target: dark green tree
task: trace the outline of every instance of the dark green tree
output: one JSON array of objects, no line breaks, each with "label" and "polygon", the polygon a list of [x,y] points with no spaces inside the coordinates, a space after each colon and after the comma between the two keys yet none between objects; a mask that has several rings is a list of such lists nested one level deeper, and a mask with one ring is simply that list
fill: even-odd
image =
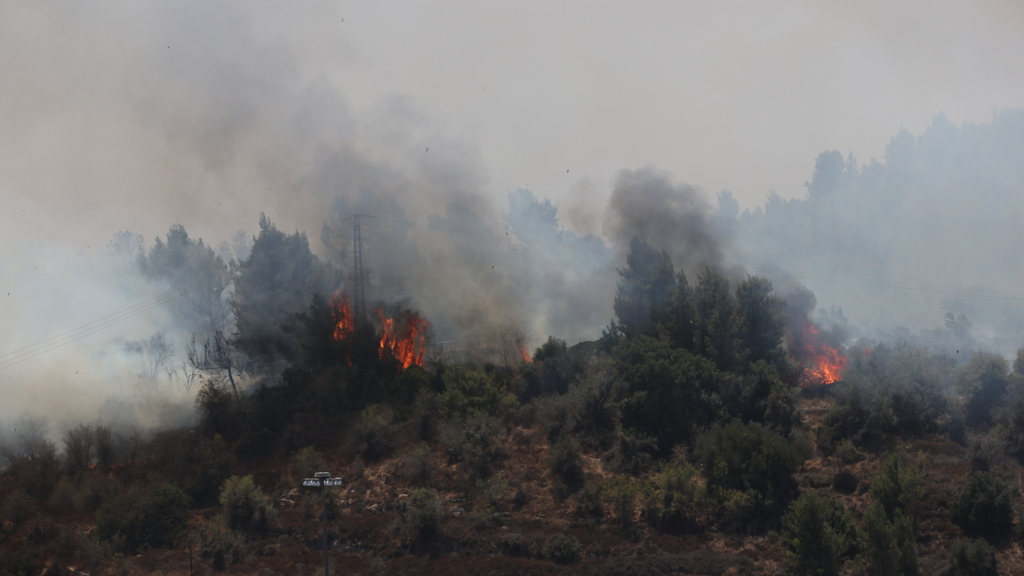
[{"label": "dark green tree", "polygon": [[882,576],[916,576],[918,572],[918,553],[912,520],[900,510],[896,510],[893,515],[887,514],[884,507],[876,501],[867,508],[864,518],[866,540],[865,545],[865,554],[871,574]]},{"label": "dark green tree", "polygon": [[771,281],[765,278],[752,276],[736,285],[736,325],[739,354],[745,366],[758,361],[764,361],[781,368],[786,360],[782,344],[786,323],[784,315],[785,300],[773,294]]},{"label": "dark green tree", "polygon": [[709,361],[682,349],[673,348],[665,341],[642,335],[627,340],[621,345],[616,355],[616,368],[627,388],[627,398],[623,408],[623,421],[625,425],[657,439],[659,449],[667,455],[676,444],[688,441],[696,428],[711,423],[717,415],[719,401],[715,391],[718,387],[720,375]]},{"label": "dark green tree", "polygon": [[796,574],[823,576],[837,576],[844,562],[857,546],[857,531],[852,515],[839,500],[821,496],[812,491],[805,491],[791,505],[783,520],[783,525],[788,535],[787,567]]},{"label": "dark green tree", "polygon": [[713,361],[720,370],[732,370],[737,364],[737,302],[730,289],[728,280],[708,267],[699,277],[694,292],[694,346],[697,353]]},{"label": "dark green tree", "polygon": [[237,332],[236,344],[260,370],[273,372],[284,362],[293,362],[299,358],[302,326],[298,314],[307,310],[313,292],[331,293],[341,284],[336,274],[310,251],[308,241],[304,233],[284,234],[264,214],[260,215],[260,233],[255,239],[249,257],[238,264],[232,306],[235,316]]},{"label": "dark green tree", "polygon": [[989,423],[993,408],[999,404],[1006,393],[1009,382],[1008,377],[1009,369],[1005,359],[1000,355],[978,352],[968,364],[960,368],[957,374],[957,384],[962,394],[967,398],[966,407],[967,425],[972,426],[979,426]]},{"label": "dark green tree", "polygon": [[786,439],[756,423],[745,424],[738,420],[734,420],[724,425],[716,424],[699,438],[694,449],[694,461],[706,476],[710,488],[723,494],[729,491],[736,491],[746,494],[752,505],[752,512],[755,518],[765,520],[778,517],[797,493],[797,484],[793,476],[799,465],[799,459],[793,446]]},{"label": "dark green tree", "polygon": [[180,489],[168,484],[158,484],[147,487],[138,487],[112,499],[102,506],[96,516],[97,533],[101,539],[118,542],[123,551],[132,554],[148,548],[170,547],[176,537],[182,533],[186,526],[189,510],[189,499]]},{"label": "dark green tree", "polygon": [[630,252],[627,258],[627,267],[618,270],[620,277],[614,302],[614,310],[621,326],[628,333],[649,333],[654,327],[654,317],[660,314],[666,303],[674,283],[674,272],[671,260],[667,252],[663,250],[659,251],[637,237],[633,237],[630,243]]},{"label": "dark green tree", "polygon": [[999,543],[1007,541],[1013,532],[1013,490],[1006,481],[990,472],[973,472],[968,476],[967,480],[951,506],[951,517],[954,523],[958,524],[969,537],[982,537],[994,543]]}]

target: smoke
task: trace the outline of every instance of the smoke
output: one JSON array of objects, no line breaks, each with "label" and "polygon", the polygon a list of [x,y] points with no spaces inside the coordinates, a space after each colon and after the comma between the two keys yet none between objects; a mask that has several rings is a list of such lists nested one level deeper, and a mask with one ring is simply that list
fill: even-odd
[{"label": "smoke", "polygon": [[[903,130],[892,138],[882,159],[862,164],[835,151],[823,152],[817,159],[804,199],[784,200],[772,193],[763,207],[736,217],[736,256],[755,271],[784,269],[813,291],[826,308],[837,306],[850,321],[851,336],[887,340],[905,338],[952,356],[966,346],[1011,354],[1024,343],[1024,269],[1019,248],[1024,238],[1020,223],[1024,213],[1024,171],[1019,160],[1024,152],[1024,110],[997,113],[989,124],[957,126],[940,114],[924,134],[915,136]],[[947,325],[945,318],[950,314],[967,321]],[[960,358],[970,358],[962,349]]]},{"label": "smoke", "polygon": [[605,234],[619,247],[627,246],[633,235],[657,248],[667,250],[676,262],[691,270],[705,266],[718,267],[723,263],[724,235],[711,223],[711,206],[703,190],[687,184],[674,183],[669,174],[652,168],[624,170],[616,178],[604,224]]}]

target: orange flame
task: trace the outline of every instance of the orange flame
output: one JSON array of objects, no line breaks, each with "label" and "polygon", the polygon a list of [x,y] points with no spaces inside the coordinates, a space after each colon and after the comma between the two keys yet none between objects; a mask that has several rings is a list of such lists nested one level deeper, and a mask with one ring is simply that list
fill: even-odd
[{"label": "orange flame", "polygon": [[335,340],[343,340],[348,337],[352,333],[354,329],[349,301],[347,296],[335,293],[331,296],[330,303],[333,308],[339,312],[340,317],[334,329],[333,336]]},{"label": "orange flame", "polygon": [[524,344],[519,344],[519,351],[521,355],[524,362],[528,363],[532,363],[533,361],[531,357]]},{"label": "orange flame", "polygon": [[823,339],[818,328],[809,322],[805,322],[802,337],[804,351],[807,356],[808,364],[807,370],[802,379],[805,386],[820,383],[828,385],[840,380],[848,362],[845,356]]},{"label": "orange flame", "polygon": [[406,368],[412,365],[421,366],[426,350],[426,330],[429,325],[427,321],[410,312],[405,311],[405,330],[400,333],[395,327],[395,319],[387,317],[381,308],[376,308],[375,312],[381,322],[382,328],[379,346],[379,351],[381,359],[391,354]]}]

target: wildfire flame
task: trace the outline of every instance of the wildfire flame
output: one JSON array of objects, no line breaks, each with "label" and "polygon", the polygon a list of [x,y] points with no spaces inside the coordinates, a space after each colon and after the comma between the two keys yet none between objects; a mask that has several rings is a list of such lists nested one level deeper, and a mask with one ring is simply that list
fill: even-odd
[{"label": "wildfire flame", "polygon": [[532,363],[533,361],[530,355],[525,346],[522,343],[519,347],[519,351],[521,355],[524,362],[528,363]]},{"label": "wildfire flame", "polygon": [[375,312],[381,322],[382,326],[379,348],[381,358],[392,355],[406,368],[412,365],[422,365],[426,349],[426,330],[429,325],[427,321],[410,312],[405,311],[405,329],[401,334],[396,330],[394,319],[387,317],[381,308],[376,308]]},{"label": "wildfire flame", "polygon": [[805,385],[821,383],[828,385],[840,380],[848,362],[847,358],[838,350],[827,342],[822,336],[819,329],[809,322],[803,324],[802,338],[803,350],[807,359],[807,370],[803,377]]},{"label": "wildfire flame", "polygon": [[344,295],[340,295],[336,293],[331,298],[330,303],[334,309],[338,311],[340,317],[334,329],[333,336],[335,340],[343,340],[349,336],[354,330],[353,321],[348,297]]},{"label": "wildfire flame", "polygon": [[[422,365],[426,350],[426,333],[430,323],[409,311],[404,312],[404,320],[397,328],[395,319],[387,316],[381,307],[373,310],[380,321],[381,331],[379,342],[379,357],[394,356],[405,369],[412,365]],[[338,342],[350,337],[356,331],[348,297],[337,292],[330,298],[330,304],[338,314],[339,318],[333,330],[333,338]]]}]

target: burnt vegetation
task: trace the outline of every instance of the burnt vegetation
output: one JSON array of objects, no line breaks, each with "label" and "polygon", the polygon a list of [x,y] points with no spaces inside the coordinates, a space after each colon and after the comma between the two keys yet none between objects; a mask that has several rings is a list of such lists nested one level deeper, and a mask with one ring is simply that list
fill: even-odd
[{"label": "burnt vegetation", "polygon": [[407,367],[382,349],[379,328],[355,318],[332,297],[341,275],[310,253],[304,234],[284,234],[264,217],[248,258],[227,263],[178,226],[138,261],[141,273],[155,281],[203,288],[178,304],[196,328],[184,364],[167,378],[195,387],[196,426],[147,434],[86,423],[63,431],[56,446],[44,422],[25,415],[3,450],[9,464],[0,478],[0,576],[73,569],[90,573],[185,573],[191,551],[202,570],[312,572],[319,559],[320,494],[301,489],[301,479],[324,469],[346,479],[344,488],[329,490],[325,501],[333,561],[365,573],[573,573],[596,574],[743,573],[847,574],[991,573],[1021,542],[1019,474],[1024,453],[1024,353],[1010,366],[1002,357],[980,353],[963,362],[906,343],[863,345],[847,350],[842,381],[807,391],[805,358],[786,349],[788,303],[760,276],[731,280],[710,267],[688,276],[667,254],[634,237],[617,286],[615,317],[599,340],[571,345],[553,337],[516,364],[463,364],[441,354]]}]

